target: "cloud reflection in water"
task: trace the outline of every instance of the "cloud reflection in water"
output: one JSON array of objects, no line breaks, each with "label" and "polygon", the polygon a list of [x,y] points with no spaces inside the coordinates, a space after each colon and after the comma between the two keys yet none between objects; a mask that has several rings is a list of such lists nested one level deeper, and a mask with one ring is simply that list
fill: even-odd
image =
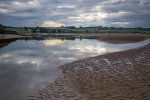
[{"label": "cloud reflection in water", "polygon": [[[75,41],[69,40],[61,41],[63,40],[55,39],[50,39],[48,40],[39,41],[35,40],[31,40],[27,41],[23,40],[18,40],[1,49],[0,50],[0,87],[2,87],[0,90],[0,95],[1,97],[2,95],[4,100],[9,99],[14,100],[18,99],[21,100],[27,96],[33,94],[37,91],[44,88],[47,84],[51,82],[56,78],[58,74],[58,70],[57,67],[62,64],[63,64],[79,59],[98,55],[110,52],[112,52],[129,49],[141,46],[150,43],[150,41],[148,40],[136,43],[118,44],[112,44],[105,42],[97,40],[91,39],[93,40],[83,39],[82,40],[76,39]],[[4,96],[5,95],[10,95],[8,96]]]}]

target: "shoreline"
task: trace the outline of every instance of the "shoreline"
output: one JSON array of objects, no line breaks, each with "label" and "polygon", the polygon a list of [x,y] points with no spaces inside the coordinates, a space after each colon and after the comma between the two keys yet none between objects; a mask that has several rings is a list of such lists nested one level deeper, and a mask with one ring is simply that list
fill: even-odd
[{"label": "shoreline", "polygon": [[5,34],[7,35],[0,34],[0,41],[3,40],[15,39],[27,37],[31,37],[29,36],[18,35],[10,34]]},{"label": "shoreline", "polygon": [[[78,37],[96,37],[98,39],[108,41],[112,41],[116,40],[118,41],[122,40],[135,42],[137,41],[141,41],[147,39],[149,39],[150,37],[150,35],[146,34],[129,34],[121,33],[123,34],[119,33],[96,33],[98,34],[92,33],[86,33],[88,34],[84,33],[77,33],[79,34],[75,33],[62,33],[64,34],[60,33],[62,34],[53,34],[43,35],[41,34],[35,34],[35,36],[37,35],[38,38],[38,35],[40,35],[42,37],[52,37],[50,36],[58,37],[56,36],[61,37],[59,36],[63,37],[67,37],[71,36]],[[27,36],[19,35],[9,34],[7,34],[3,35],[5,34],[0,34],[0,40],[15,39],[26,37],[32,37],[32,34]]]},{"label": "shoreline", "polygon": [[149,97],[150,91],[150,72],[150,44],[148,44],[148,45],[134,49],[127,50],[118,52],[110,53],[93,57],[86,58],[62,65],[59,67],[60,71],[61,72],[59,77],[54,81],[54,83],[49,84],[46,88],[40,91],[38,95],[32,96],[29,97],[29,100],[47,100],[48,98],[52,100],[56,100],[58,99],[63,100],[67,99],[68,100],[75,100],[73,99],[82,100],[135,100],[140,100],[138,99],[146,100],[150,99],[150,95]]}]

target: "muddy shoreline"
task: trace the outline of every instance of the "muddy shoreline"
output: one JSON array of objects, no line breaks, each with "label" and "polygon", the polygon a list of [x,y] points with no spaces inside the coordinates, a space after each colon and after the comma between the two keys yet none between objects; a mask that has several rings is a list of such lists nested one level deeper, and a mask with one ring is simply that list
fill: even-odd
[{"label": "muddy shoreline", "polygon": [[8,34],[6,35],[0,34],[0,41],[12,39],[24,38],[25,37],[29,37],[31,36],[26,36],[18,35]]},{"label": "muddy shoreline", "polygon": [[[125,34],[119,33],[108,33],[110,34],[106,33],[96,33],[98,34],[93,33],[89,34],[88,32],[88,34],[82,33],[77,34],[71,33],[66,33],[62,34],[62,33],[60,34],[53,34],[45,35],[39,34],[35,34],[36,37],[49,37],[54,36],[58,37],[56,36],[65,37],[73,36],[77,37],[75,36],[88,37],[96,37],[98,39],[108,41],[120,41],[120,40],[124,41],[122,40],[126,41],[130,41],[134,42],[141,41],[147,39],[149,39],[150,37],[150,35],[146,34],[127,34],[123,33]],[[26,37],[32,37],[32,35],[25,36],[21,35],[5,34],[7,35],[0,34],[0,40],[15,39]]]},{"label": "muddy shoreline", "polygon": [[40,91],[38,95],[28,97],[29,100],[149,100],[150,98],[149,94],[150,94],[150,61],[150,44],[143,47],[138,48],[134,49],[106,54],[94,57],[83,59],[66,64],[59,67],[60,71],[60,75],[54,82],[50,84],[44,89]]}]

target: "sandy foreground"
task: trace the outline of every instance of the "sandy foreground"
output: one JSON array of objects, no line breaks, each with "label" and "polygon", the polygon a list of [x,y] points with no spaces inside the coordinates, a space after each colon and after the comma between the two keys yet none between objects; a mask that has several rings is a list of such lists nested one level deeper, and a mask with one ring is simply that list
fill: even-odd
[{"label": "sandy foreground", "polygon": [[89,58],[84,59],[76,61],[63,65],[59,66],[60,71],[60,75],[54,82],[50,84],[44,89],[40,91],[38,95],[32,96],[30,96],[26,99],[31,100],[150,100],[150,44],[143,47],[124,51],[111,53]]}]

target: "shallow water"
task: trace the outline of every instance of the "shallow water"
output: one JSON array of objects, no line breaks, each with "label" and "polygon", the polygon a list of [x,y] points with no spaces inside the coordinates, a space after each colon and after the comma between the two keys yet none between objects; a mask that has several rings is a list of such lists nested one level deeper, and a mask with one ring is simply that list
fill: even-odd
[{"label": "shallow water", "polygon": [[27,96],[36,94],[37,92],[45,87],[57,77],[59,72],[58,70],[58,66],[62,64],[63,64],[83,58],[90,57],[107,53],[112,52],[120,51],[128,49],[136,48],[147,44],[150,43],[150,40],[146,40],[141,42],[133,43],[127,43],[115,44],[102,41],[95,39],[80,39],[76,38],[65,40],[67,39],[52,38],[48,38],[50,39],[40,40],[28,40],[20,39],[22,40],[17,40],[0,49],[0,98],[3,100],[21,100],[26,98]]}]

